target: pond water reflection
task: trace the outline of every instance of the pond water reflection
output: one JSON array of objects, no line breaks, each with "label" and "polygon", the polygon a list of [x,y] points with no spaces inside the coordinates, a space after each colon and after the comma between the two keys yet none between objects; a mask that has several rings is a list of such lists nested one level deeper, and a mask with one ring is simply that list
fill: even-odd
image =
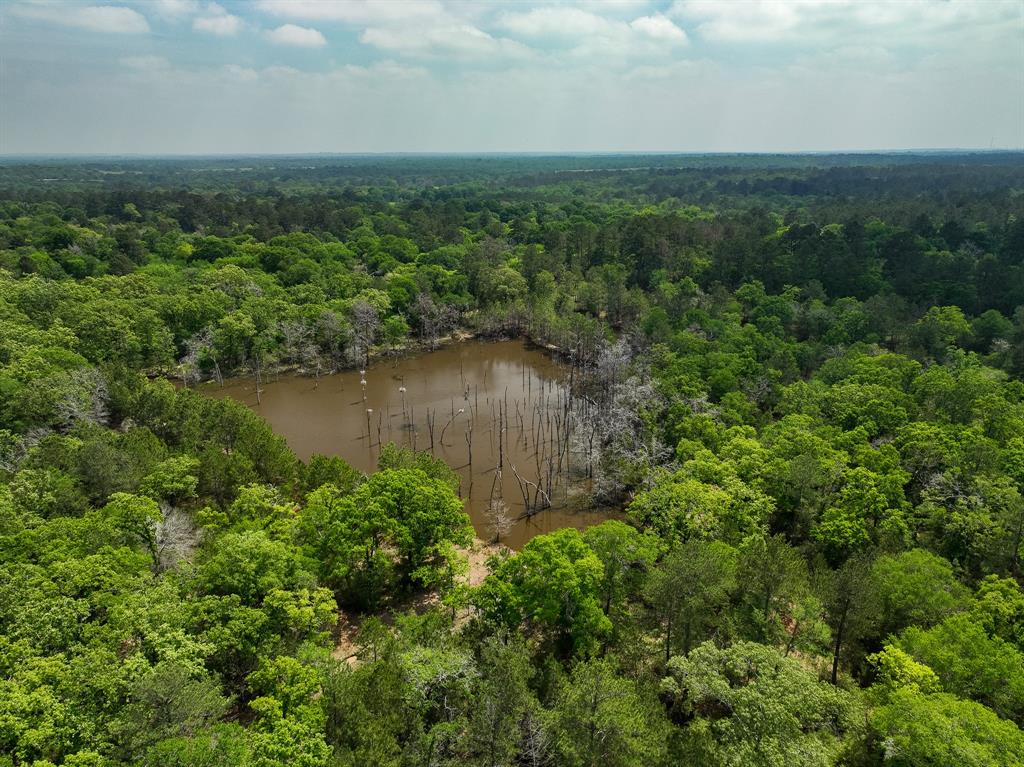
[{"label": "pond water reflection", "polygon": [[[562,429],[568,369],[544,353],[519,341],[486,342],[473,340],[455,344],[427,353],[377,362],[365,371],[350,371],[314,378],[290,375],[264,382],[258,403],[253,378],[229,379],[224,386],[206,385],[202,391],[212,397],[233,397],[258,412],[304,461],[315,453],[340,456],[363,473],[375,470],[381,444],[393,443],[432,453],[456,470],[462,479],[461,493],[478,535],[485,540],[494,536],[487,511],[492,499],[502,497],[514,522],[500,540],[515,549],[535,535],[565,527],[583,528],[607,519],[608,513],[572,510],[576,490],[564,478],[557,457],[566,454]],[[551,507],[527,518],[523,491],[533,500],[538,487],[551,498]]]}]

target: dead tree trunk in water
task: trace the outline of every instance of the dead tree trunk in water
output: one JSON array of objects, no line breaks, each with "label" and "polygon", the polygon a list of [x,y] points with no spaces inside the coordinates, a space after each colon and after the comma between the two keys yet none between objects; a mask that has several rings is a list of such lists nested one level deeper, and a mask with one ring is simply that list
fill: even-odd
[{"label": "dead tree trunk in water", "polygon": [[500,469],[504,467],[504,443],[505,425],[502,407],[500,401],[498,415],[499,423],[498,436],[499,458],[498,464]]},{"label": "dead tree trunk in water", "polygon": [[[532,516],[542,510],[551,507],[551,500],[549,494],[538,484],[524,478],[519,474],[514,464],[510,463],[510,467],[520,487],[520,491],[522,495],[527,516]],[[531,486],[533,489],[533,496],[531,500],[530,491]]]},{"label": "dead tree trunk in water", "polygon": [[253,364],[255,384],[255,391],[258,405],[261,404],[261,396],[263,391],[262,386],[262,372],[260,360],[260,356],[257,352],[253,359]]}]

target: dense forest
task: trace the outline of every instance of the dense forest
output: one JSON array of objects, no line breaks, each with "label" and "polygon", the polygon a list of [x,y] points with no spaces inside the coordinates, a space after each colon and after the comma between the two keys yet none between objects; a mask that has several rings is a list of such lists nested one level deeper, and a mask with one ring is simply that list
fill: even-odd
[{"label": "dense forest", "polygon": [[[1008,153],[877,155],[356,157],[9,160],[0,163],[0,765],[103,767],[433,765],[626,767],[654,765],[970,765],[1024,765],[1024,155]],[[450,468],[426,452],[391,446],[368,477],[330,455],[303,462],[244,404],[202,396],[195,382],[288,369],[310,377],[451,341],[454,332],[530,339],[573,364],[573,388],[592,405],[588,444],[587,502],[621,510],[621,519],[535,537],[517,552],[493,547],[486,577],[471,585],[465,556],[476,544]]]}]

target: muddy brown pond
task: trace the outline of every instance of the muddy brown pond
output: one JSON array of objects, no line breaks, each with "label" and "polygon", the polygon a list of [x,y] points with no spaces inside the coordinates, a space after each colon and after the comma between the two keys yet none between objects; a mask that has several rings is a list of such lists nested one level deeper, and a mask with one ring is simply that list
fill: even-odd
[{"label": "muddy brown pond", "polygon": [[[450,345],[432,352],[375,362],[365,371],[353,370],[315,378],[291,375],[264,380],[258,403],[253,378],[227,379],[224,387],[205,385],[202,391],[212,397],[232,397],[258,412],[304,461],[314,454],[337,455],[362,472],[375,471],[381,445],[391,442],[435,455],[457,471],[461,479],[460,492],[479,537],[493,539],[493,500],[503,499],[511,525],[500,540],[515,549],[535,535],[566,527],[583,528],[610,518],[608,513],[577,509],[580,487],[567,480],[567,465],[557,457],[565,456],[563,418],[568,368],[521,341],[486,342],[473,340]],[[527,504],[534,504],[539,495],[550,500],[550,507],[527,517]]]}]

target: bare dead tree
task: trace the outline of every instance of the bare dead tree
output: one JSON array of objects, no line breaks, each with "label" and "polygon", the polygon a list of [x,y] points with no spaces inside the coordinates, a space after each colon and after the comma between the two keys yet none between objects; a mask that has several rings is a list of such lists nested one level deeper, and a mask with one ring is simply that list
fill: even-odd
[{"label": "bare dead tree", "polygon": [[442,428],[439,440],[440,444],[444,447],[444,439],[446,431],[450,426],[457,416],[462,414],[465,412],[465,408],[460,408],[457,412],[453,410],[450,418],[443,428]]},{"label": "bare dead tree", "polygon": [[[31,446],[28,435],[20,436],[4,429],[0,434],[0,472],[14,474],[25,459]],[[39,439],[50,434],[49,430],[42,430],[42,434]]]},{"label": "bare dead tree", "polygon": [[161,572],[174,567],[178,562],[191,556],[199,542],[199,532],[190,515],[183,510],[161,503],[163,518],[155,527],[155,566],[157,571]]},{"label": "bare dead tree", "polygon": [[315,377],[315,388],[319,387],[319,378],[322,370],[323,362],[319,347],[312,343],[308,343],[302,350],[302,361],[307,370],[312,369]]},{"label": "bare dead tree", "polygon": [[201,363],[203,358],[209,359],[213,364],[215,378],[220,386],[224,386],[224,379],[218,356],[214,342],[214,334],[212,328],[208,327],[202,330],[190,339],[190,343],[194,344],[197,355],[197,359]]},{"label": "bare dead tree", "polygon": [[434,350],[439,339],[440,311],[429,292],[419,292],[412,305],[411,312],[418,325],[420,338],[429,345],[430,349]]},{"label": "bare dead tree", "polygon": [[68,374],[64,392],[56,407],[59,422],[68,427],[83,422],[101,425],[108,425],[109,419],[107,382],[101,372],[95,368],[88,367],[75,369]]},{"label": "bare dead tree", "polygon": [[531,516],[536,513],[551,506],[551,499],[549,494],[539,483],[530,481],[519,474],[514,464],[510,462],[509,465],[518,484],[523,498],[526,516]]},{"label": "bare dead tree", "polygon": [[521,737],[519,753],[519,763],[526,767],[548,767],[553,764],[552,739],[543,720],[531,711],[525,715],[520,725],[521,731]]},{"label": "bare dead tree", "polygon": [[604,346],[598,353],[594,373],[594,377],[599,385],[599,397],[602,401],[607,399],[610,395],[627,375],[632,359],[632,354],[628,344],[624,338],[620,338],[616,343]]},{"label": "bare dead tree", "polygon": [[[576,338],[578,355],[572,361],[578,372],[569,371],[573,384],[556,408],[554,418],[559,435],[555,438],[554,447],[559,474],[569,474],[574,467],[590,480],[590,492],[598,502],[619,502],[626,490],[643,484],[655,468],[671,459],[672,451],[658,439],[656,431],[648,426],[650,419],[665,407],[662,398],[643,371],[634,371],[632,349],[627,340],[621,339],[613,344],[592,344],[582,329]],[[547,413],[542,413],[546,432],[550,408]],[[590,360],[585,366],[581,360]]]},{"label": "bare dead tree", "polygon": [[458,325],[459,311],[451,305],[436,303],[430,293],[424,291],[417,295],[410,308],[410,312],[418,328],[418,333],[421,340],[429,345],[431,350],[435,349],[441,337],[451,332]]},{"label": "bare dead tree", "polygon": [[369,366],[369,352],[377,337],[381,324],[377,309],[361,298],[353,304],[351,311],[354,339],[354,350],[365,366]]},{"label": "bare dead tree", "polygon": [[513,522],[508,506],[502,498],[491,498],[485,511],[486,529],[490,539],[495,543],[500,543],[502,536],[506,535],[512,528]]},{"label": "bare dead tree", "polygon": [[190,379],[194,378],[197,384],[200,379],[199,370],[200,372],[199,354],[198,350],[193,343],[193,339],[186,340],[186,352],[181,358],[178,363],[178,370],[185,387],[188,388]]},{"label": "bare dead tree", "polygon": [[316,321],[316,332],[318,343],[326,352],[330,358],[332,370],[341,366],[346,348],[351,341],[352,331],[350,327],[339,313],[329,309],[321,312]]},{"label": "bare dead tree", "polygon": [[285,361],[295,364],[302,364],[304,357],[304,353],[309,344],[312,334],[311,328],[301,321],[297,320],[288,320],[280,322],[279,327],[282,336],[281,347]]},{"label": "bare dead tree", "polygon": [[178,369],[186,386],[188,386],[190,378],[198,383],[204,363],[208,361],[212,363],[215,379],[222,387],[224,382],[223,376],[214,341],[213,329],[207,326],[185,341],[185,353],[179,361]]}]

